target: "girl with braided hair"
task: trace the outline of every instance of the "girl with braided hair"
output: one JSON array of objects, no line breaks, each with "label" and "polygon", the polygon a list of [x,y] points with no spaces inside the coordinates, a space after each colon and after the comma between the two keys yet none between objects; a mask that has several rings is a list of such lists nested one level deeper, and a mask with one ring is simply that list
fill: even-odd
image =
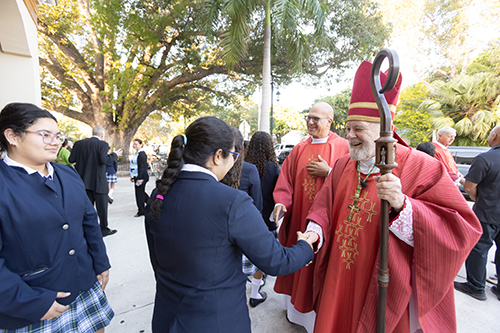
[{"label": "girl with braided hair", "polygon": [[178,135],[173,139],[166,169],[152,194],[152,198],[146,210],[146,231],[151,261],[157,284],[152,324],[152,332],[250,332],[251,328],[245,294],[246,277],[241,270],[241,257],[243,253],[268,274],[283,275],[298,270],[313,258],[312,243],[317,240],[317,234],[298,234],[297,244],[288,248],[283,248],[268,231],[264,223],[255,223],[263,219],[247,194],[219,182],[233,165],[239,155],[234,152],[234,136],[229,126],[217,117],[202,117],[190,124],[183,135]]}]

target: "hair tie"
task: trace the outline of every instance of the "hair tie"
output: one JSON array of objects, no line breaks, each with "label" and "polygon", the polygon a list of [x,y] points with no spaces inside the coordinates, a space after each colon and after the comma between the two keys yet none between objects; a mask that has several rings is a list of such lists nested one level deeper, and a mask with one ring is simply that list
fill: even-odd
[{"label": "hair tie", "polygon": [[158,194],[157,196],[156,194],[156,198],[162,200],[165,198],[163,196]]},{"label": "hair tie", "polygon": [[186,135],[183,135],[184,141],[184,145],[187,145],[187,139]]}]

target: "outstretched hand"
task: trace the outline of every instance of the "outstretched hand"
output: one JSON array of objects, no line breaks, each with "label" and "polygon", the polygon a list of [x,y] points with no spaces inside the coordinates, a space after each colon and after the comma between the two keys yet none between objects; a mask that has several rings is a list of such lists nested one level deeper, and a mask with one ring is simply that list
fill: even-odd
[{"label": "outstretched hand", "polygon": [[330,168],[327,162],[319,155],[318,156],[318,161],[313,161],[309,163],[306,167],[306,168],[308,172],[311,176],[321,177],[325,177],[329,174]]},{"label": "outstretched hand", "polygon": [[[52,305],[42,318],[39,320],[49,320],[51,319],[60,317],[62,313],[68,309],[69,305],[64,306],[60,304],[55,300]],[[71,293],[67,292],[58,292],[56,298],[63,298],[67,297],[71,295]]]},{"label": "outstretched hand", "polygon": [[278,228],[279,226],[279,221],[282,216],[281,217],[279,216],[283,214],[288,211],[287,210],[286,207],[282,204],[277,204],[273,212],[273,218],[275,223]]},{"label": "outstretched hand", "polygon": [[377,194],[378,198],[388,201],[391,207],[397,211],[400,212],[404,206],[405,197],[402,192],[400,179],[391,173],[389,173],[373,178],[377,183]]},{"label": "outstretched hand", "polygon": [[307,242],[311,247],[314,250],[313,244],[317,242],[319,237],[318,238],[318,234],[314,232],[307,232],[303,233],[299,231],[297,231],[297,243],[299,240],[303,240]]}]

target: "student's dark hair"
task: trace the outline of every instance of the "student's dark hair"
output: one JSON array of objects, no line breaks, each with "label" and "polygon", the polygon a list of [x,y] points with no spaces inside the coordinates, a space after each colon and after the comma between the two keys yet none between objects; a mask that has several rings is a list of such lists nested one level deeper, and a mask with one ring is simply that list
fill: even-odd
[{"label": "student's dark hair", "polygon": [[244,153],[244,142],[243,137],[240,131],[236,127],[231,127],[234,137],[234,151],[240,154],[239,158],[234,164],[232,168],[227,172],[225,176],[220,182],[225,184],[238,190],[240,186],[241,174],[243,166]]},{"label": "student's dark hair", "polygon": [[140,139],[136,138],[137,139],[132,140],[138,142],[141,146],[143,144],[143,141]]},{"label": "student's dark hair", "polygon": [[[185,131],[185,135],[178,135],[172,140],[171,149],[167,161],[167,167],[163,173],[162,178],[156,181],[157,195],[166,198],[167,193],[175,182],[184,164],[194,164],[203,167],[205,167],[210,155],[220,149],[222,149],[222,157],[227,158],[229,154],[227,151],[232,150],[234,143],[234,138],[231,128],[223,121],[215,117],[202,117],[190,124]],[[159,216],[163,205],[163,199],[154,197],[151,202],[151,216]]]},{"label": "student's dark hair", "polygon": [[434,157],[435,155],[435,147],[432,143],[428,142],[422,142],[424,143],[420,143],[416,148],[416,149],[426,153],[431,156]]},{"label": "student's dark hair", "polygon": [[57,122],[57,119],[48,111],[40,108],[34,104],[26,103],[10,103],[4,107],[0,113],[0,151],[8,151],[9,144],[4,133],[9,128],[13,130],[16,135],[22,136],[26,129],[33,125],[39,118],[49,118]]},{"label": "student's dark hair", "polygon": [[274,148],[273,147],[272,137],[269,133],[262,131],[258,131],[253,134],[249,144],[246,152],[245,161],[254,164],[258,169],[260,178],[263,178],[265,176],[266,168],[266,161],[270,161],[270,162],[275,164],[275,168],[279,168]]}]

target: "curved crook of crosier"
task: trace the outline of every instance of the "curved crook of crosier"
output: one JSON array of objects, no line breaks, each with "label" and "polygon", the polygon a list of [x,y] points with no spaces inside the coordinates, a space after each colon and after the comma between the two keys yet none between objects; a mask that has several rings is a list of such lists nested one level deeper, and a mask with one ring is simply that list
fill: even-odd
[{"label": "curved crook of crosier", "polygon": [[[388,132],[392,131],[391,122],[391,115],[389,106],[385,98],[384,94],[392,89],[396,83],[399,75],[399,60],[396,50],[385,48],[378,53],[373,63],[371,74],[371,89],[380,113],[380,118],[381,132]],[[386,57],[389,61],[389,70],[387,79],[384,86],[382,88],[380,77],[380,68]]]}]

